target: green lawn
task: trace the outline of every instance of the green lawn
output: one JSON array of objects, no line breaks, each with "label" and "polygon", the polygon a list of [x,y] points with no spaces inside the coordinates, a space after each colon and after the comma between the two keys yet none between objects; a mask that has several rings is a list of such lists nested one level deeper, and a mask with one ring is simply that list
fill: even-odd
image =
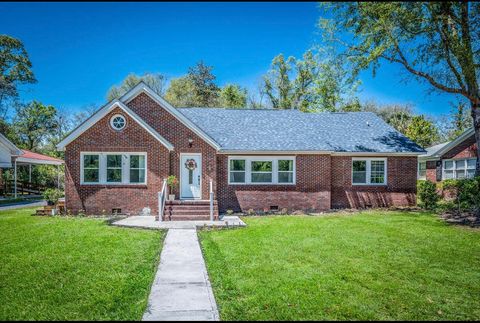
[{"label": "green lawn", "polygon": [[164,233],[159,231],[127,229],[108,226],[103,220],[85,218],[33,217],[34,208],[0,212],[0,320],[136,320],[140,319],[146,307],[148,295],[158,261]]},{"label": "green lawn", "polygon": [[222,320],[336,320],[340,319],[389,320],[457,320],[461,319],[476,320],[480,319],[480,230],[446,225],[431,214],[369,211],[356,215],[341,214],[318,217],[248,217],[244,219],[248,226],[244,229],[200,232],[202,247]]}]

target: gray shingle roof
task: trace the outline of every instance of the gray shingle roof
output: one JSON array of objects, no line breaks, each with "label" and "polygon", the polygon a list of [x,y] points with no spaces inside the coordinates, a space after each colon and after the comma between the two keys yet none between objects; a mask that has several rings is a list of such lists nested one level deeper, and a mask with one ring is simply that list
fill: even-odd
[{"label": "gray shingle roof", "polygon": [[219,144],[223,150],[274,151],[331,151],[340,152],[423,153],[423,149],[390,126],[372,112],[324,113],[305,113],[295,110],[262,110],[207,108],[179,108],[178,110],[199,127]]}]

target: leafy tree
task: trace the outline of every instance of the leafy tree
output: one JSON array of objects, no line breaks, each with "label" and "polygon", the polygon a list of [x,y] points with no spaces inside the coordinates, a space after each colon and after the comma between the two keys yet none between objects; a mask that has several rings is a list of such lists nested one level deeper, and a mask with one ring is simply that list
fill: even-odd
[{"label": "leafy tree", "polygon": [[405,135],[414,141],[421,146],[425,148],[430,146],[437,141],[438,137],[438,131],[433,122],[427,119],[422,115],[412,117],[410,122],[406,128]]},{"label": "leafy tree", "polygon": [[448,140],[452,140],[460,135],[469,128],[472,127],[472,118],[468,114],[468,108],[464,102],[460,102],[455,106],[453,106],[453,113],[451,130],[448,133]]},{"label": "leafy tree", "polygon": [[226,84],[222,89],[220,95],[220,102],[222,107],[231,108],[242,108],[246,107],[247,103],[247,90],[238,85],[232,84]]},{"label": "leafy tree", "polygon": [[[480,25],[478,17],[480,13],[480,2],[459,1],[457,2],[390,2],[376,3],[372,2],[326,3],[322,4],[331,18],[323,18],[318,21],[325,40],[340,43],[345,50],[344,55],[354,63],[354,73],[371,67],[374,73],[382,62],[394,63],[402,67],[409,77],[429,84],[435,90],[463,97],[469,102],[474,125],[477,146],[480,146],[480,91],[479,84],[480,60]],[[477,174],[480,173],[480,148],[477,152]]]},{"label": "leafy tree", "polygon": [[264,78],[264,91],[274,109],[292,109],[292,89],[293,87],[289,77],[289,73],[291,69],[290,63],[292,59],[285,60],[284,55],[280,54],[273,59],[270,70]]},{"label": "leafy tree", "polygon": [[220,91],[219,87],[215,84],[216,76],[212,72],[213,68],[212,66],[208,66],[203,63],[203,61],[199,61],[195,66],[189,68],[188,72],[187,77],[193,86],[193,93],[195,97],[195,101],[199,106],[204,107],[217,107]]},{"label": "leafy tree", "polygon": [[70,128],[72,129],[76,127],[82,123],[91,116],[98,110],[98,106],[97,105],[92,103],[83,107],[82,108],[79,112],[75,113],[71,118],[70,123]]},{"label": "leafy tree", "polygon": [[37,101],[34,101],[27,104],[17,105],[16,110],[16,115],[12,126],[18,138],[17,144],[21,147],[30,150],[38,151],[47,138],[57,129],[58,125],[56,121],[56,109],[52,106],[43,104]]},{"label": "leafy tree", "polygon": [[376,114],[380,117],[387,123],[403,134],[406,134],[407,129],[413,117],[414,117],[413,106],[409,104],[402,105],[400,104],[392,104],[380,105],[374,101],[370,101],[362,104],[362,111],[372,112]]},{"label": "leafy tree", "polygon": [[109,90],[107,94],[107,100],[111,101],[118,98],[122,96],[137,85],[142,81],[150,87],[154,91],[158,94],[162,96],[164,95],[164,91],[166,79],[164,75],[157,73],[147,73],[142,76],[139,76],[133,73],[131,73],[123,80],[120,86],[112,86]]},{"label": "leafy tree", "polygon": [[190,79],[186,76],[174,79],[172,79],[168,88],[165,95],[165,99],[171,104],[176,107],[191,107],[200,106],[199,102],[197,102],[195,93],[194,92],[194,85]]},{"label": "leafy tree", "polygon": [[272,107],[276,109],[298,109],[302,111],[358,111],[360,107],[355,95],[359,83],[354,75],[348,71],[346,62],[339,57],[335,55],[332,48],[306,51],[301,60],[290,56],[286,61],[282,54],[276,56],[272,62],[271,69],[264,78],[264,91]]},{"label": "leafy tree", "polygon": [[16,99],[18,96],[18,85],[37,82],[31,69],[32,65],[27,53],[21,41],[12,37],[5,35],[0,35],[0,114],[4,120],[6,118],[8,111],[8,99]]}]

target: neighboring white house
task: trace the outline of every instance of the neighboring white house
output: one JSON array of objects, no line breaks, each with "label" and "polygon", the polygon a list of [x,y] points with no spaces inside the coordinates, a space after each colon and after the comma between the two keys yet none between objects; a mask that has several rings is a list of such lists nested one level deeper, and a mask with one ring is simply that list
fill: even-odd
[{"label": "neighboring white house", "polygon": [[0,132],[0,168],[11,168],[12,166],[12,157],[18,156],[23,154],[21,150],[19,149],[12,143],[3,135]]}]

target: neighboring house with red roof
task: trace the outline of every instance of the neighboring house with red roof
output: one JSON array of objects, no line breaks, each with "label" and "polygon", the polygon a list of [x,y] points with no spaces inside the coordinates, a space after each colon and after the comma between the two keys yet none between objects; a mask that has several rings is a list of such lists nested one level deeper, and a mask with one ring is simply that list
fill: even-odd
[{"label": "neighboring house with red roof", "polygon": [[439,182],[446,179],[455,179],[470,178],[475,175],[476,163],[476,152],[478,148],[475,142],[475,135],[473,127],[464,132],[454,140],[430,147],[426,149],[426,154],[418,156],[418,179],[424,179],[434,182]]},{"label": "neighboring house with red roof", "polygon": [[[0,185],[3,189],[3,169],[9,169],[13,168],[14,176],[14,180],[13,193],[16,198],[17,194],[17,166],[29,166],[30,181],[31,183],[31,177],[32,165],[53,165],[60,166],[65,162],[60,159],[26,150],[17,148],[12,142],[7,139],[4,135],[0,134]],[[11,192],[3,192],[3,194]]]}]

